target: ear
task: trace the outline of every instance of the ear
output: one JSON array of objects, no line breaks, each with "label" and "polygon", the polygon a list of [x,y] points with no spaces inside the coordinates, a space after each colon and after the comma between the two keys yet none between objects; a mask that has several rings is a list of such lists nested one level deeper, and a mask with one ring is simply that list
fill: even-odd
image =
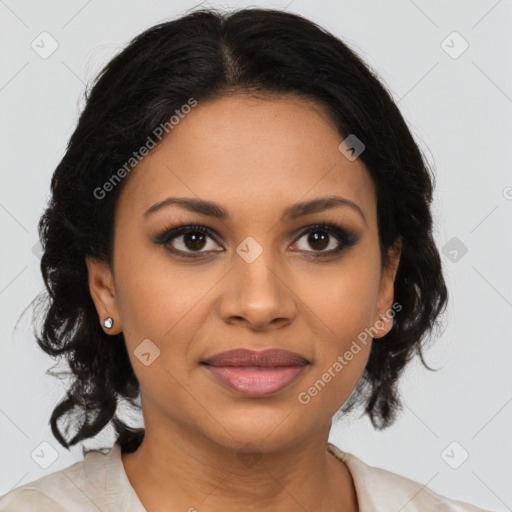
[{"label": "ear", "polygon": [[[377,306],[377,315],[373,323],[377,327],[378,333],[374,338],[380,338],[386,335],[391,329],[393,325],[393,321],[388,312],[392,309],[394,294],[394,283],[400,259],[402,246],[401,238],[398,238],[388,250],[388,260],[382,271]],[[386,320],[380,319],[381,315],[385,316]]]},{"label": "ear", "polygon": [[[117,334],[122,331],[121,327],[114,286],[112,273],[108,263],[91,256],[86,256],[85,260],[88,271],[88,280],[91,297],[95,305],[99,318],[99,322],[104,330],[108,334]],[[103,326],[103,322],[106,317],[110,317],[114,320],[112,328],[108,329]]]}]

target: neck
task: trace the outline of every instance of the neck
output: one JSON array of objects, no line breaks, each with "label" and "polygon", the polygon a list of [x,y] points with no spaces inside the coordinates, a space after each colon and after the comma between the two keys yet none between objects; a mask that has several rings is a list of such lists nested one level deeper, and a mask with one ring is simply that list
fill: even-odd
[{"label": "neck", "polygon": [[350,473],[344,463],[326,450],[331,423],[329,420],[313,437],[276,446],[256,441],[245,444],[243,449],[217,444],[203,434],[187,427],[174,424],[165,428],[152,429],[148,423],[143,441],[136,452],[122,455],[123,464],[127,475],[138,496],[148,512],[158,512],[162,510],[175,510],[225,512],[244,510],[250,512],[321,510],[338,511],[357,511],[357,500],[354,486]]}]

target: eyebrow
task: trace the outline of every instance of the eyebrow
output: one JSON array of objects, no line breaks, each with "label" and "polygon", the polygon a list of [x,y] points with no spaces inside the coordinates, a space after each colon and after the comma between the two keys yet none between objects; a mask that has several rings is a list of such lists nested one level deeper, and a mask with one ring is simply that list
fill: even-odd
[{"label": "eyebrow", "polygon": [[[328,196],[330,197],[318,198],[304,202],[297,203],[286,208],[281,217],[282,222],[296,219],[303,216],[319,212],[328,209],[342,206],[349,207],[359,213],[365,223],[367,223],[364,213],[360,207],[355,203],[345,198],[338,196]],[[222,206],[214,202],[195,198],[173,197],[169,197],[152,205],[149,209],[145,211],[144,216],[146,218],[157,211],[169,205],[175,205],[192,212],[224,220],[230,219],[229,212]]]}]

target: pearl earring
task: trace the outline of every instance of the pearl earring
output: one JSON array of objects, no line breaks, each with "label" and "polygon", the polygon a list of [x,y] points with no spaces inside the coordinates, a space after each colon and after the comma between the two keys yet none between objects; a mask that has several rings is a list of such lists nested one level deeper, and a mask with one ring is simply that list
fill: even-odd
[{"label": "pearl earring", "polygon": [[108,329],[112,328],[113,324],[113,319],[111,317],[107,317],[103,322],[103,326]]}]

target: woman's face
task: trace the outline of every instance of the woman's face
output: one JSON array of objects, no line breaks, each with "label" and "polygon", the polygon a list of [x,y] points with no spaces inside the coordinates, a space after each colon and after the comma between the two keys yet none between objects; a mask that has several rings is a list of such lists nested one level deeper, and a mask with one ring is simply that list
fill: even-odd
[{"label": "woman's face", "polygon": [[[325,427],[352,392],[367,364],[372,338],[362,335],[371,326],[380,338],[391,328],[391,322],[379,322],[379,316],[392,308],[393,282],[399,255],[393,255],[394,266],[381,269],[377,225],[376,196],[372,180],[360,159],[349,159],[339,149],[342,139],[319,106],[294,97],[268,100],[237,96],[198,104],[131,173],[116,207],[113,272],[102,262],[87,259],[91,291],[101,320],[111,315],[114,319],[113,333],[123,331],[133,368],[140,383],[146,431],[168,433],[179,428],[191,434],[205,436],[220,445],[237,449],[250,441],[264,451],[294,444]],[[274,348],[295,352],[308,363],[296,368],[217,370],[234,376],[230,386],[203,362],[215,354],[241,348],[256,351]],[[336,196],[346,200],[328,208],[294,209],[295,215],[283,216],[293,205]],[[202,213],[174,204],[153,207],[170,197],[215,203],[217,208],[202,208]],[[164,234],[177,226],[205,226],[206,235],[194,228],[158,244]],[[346,238],[325,227],[307,228],[322,223],[338,224],[347,234]],[[207,214],[220,210],[226,213],[224,219]]]}]

